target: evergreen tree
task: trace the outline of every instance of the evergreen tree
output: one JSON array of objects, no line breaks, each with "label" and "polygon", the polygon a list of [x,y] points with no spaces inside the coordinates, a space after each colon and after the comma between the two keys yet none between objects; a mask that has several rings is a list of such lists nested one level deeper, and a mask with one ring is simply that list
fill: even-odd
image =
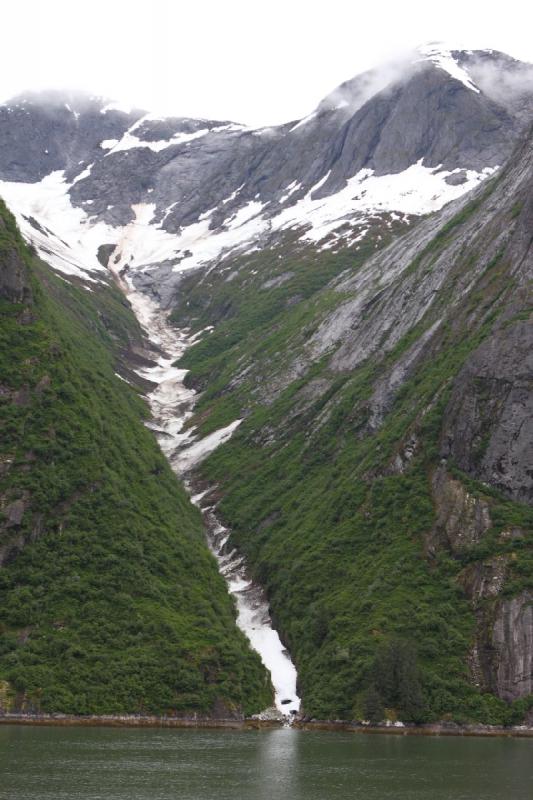
[{"label": "evergreen tree", "polygon": [[373,724],[379,724],[384,718],[385,714],[382,699],[374,684],[372,684],[366,692],[363,705],[363,711],[365,719],[369,721]]},{"label": "evergreen tree", "polygon": [[403,719],[416,722],[422,721],[424,709],[424,701],[420,673],[417,663],[416,649],[412,643],[398,639],[394,639],[383,646],[377,654],[372,671],[376,689],[387,706],[395,708]]}]

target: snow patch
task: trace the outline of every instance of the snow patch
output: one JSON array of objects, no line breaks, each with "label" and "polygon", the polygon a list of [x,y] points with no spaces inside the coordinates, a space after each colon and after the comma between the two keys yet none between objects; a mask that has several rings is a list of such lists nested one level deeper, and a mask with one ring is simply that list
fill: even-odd
[{"label": "snow patch", "polygon": [[116,101],[112,101],[107,103],[104,107],[100,109],[100,113],[104,114],[110,111],[117,111],[129,115],[134,111],[134,107],[128,104],[122,103]]},{"label": "snow patch", "polygon": [[241,423],[242,419],[237,419],[225,427],[217,430],[178,453],[174,458],[172,464],[181,475],[191,469],[203,460],[220,445],[229,440],[236,429]]},{"label": "snow patch", "polygon": [[314,111],[302,119],[289,129],[289,134],[301,127],[305,125],[317,117],[317,111]]},{"label": "snow patch", "polygon": [[[126,132],[118,143],[112,146],[106,156],[122,151],[139,148],[147,148],[155,152],[158,152],[176,144],[184,144],[196,139],[204,136],[209,133],[209,129],[202,129],[193,133],[177,133],[167,140],[146,141],[138,138],[133,132],[133,127]],[[135,124],[134,128],[138,127],[138,123]]]},{"label": "snow patch", "polygon": [[[334,194],[319,198],[312,198],[329,178],[329,172],[308,190],[306,195],[271,218],[264,215],[266,205],[257,199],[244,204],[226,220],[223,228],[212,230],[210,220],[214,207],[201,215],[199,221],[183,228],[175,234],[162,229],[163,221],[178,203],[168,206],[160,224],[155,223],[156,203],[144,203],[132,207],[136,219],[124,227],[115,227],[89,216],[83,208],[72,206],[68,192],[72,184],[66,182],[63,171],[52,172],[39,183],[23,183],[0,181],[0,192],[15,214],[24,236],[34,243],[43,258],[59,271],[93,280],[107,272],[97,259],[98,248],[105,243],[117,246],[112,260],[117,269],[148,270],[162,261],[173,263],[173,271],[179,272],[216,262],[222,256],[246,247],[249,252],[257,248],[261,236],[301,227],[300,241],[317,245],[347,223],[361,223],[374,213],[392,212],[414,215],[430,214],[474,188],[498,168],[486,168],[480,172],[458,169],[451,171],[426,168],[421,160],[402,172],[390,175],[375,176],[372,170],[364,169],[348,180],[344,188]],[[448,176],[464,172],[467,180],[457,186],[445,183]],[[282,203],[302,187],[294,180],[284,191]],[[74,181],[79,181],[90,175],[91,164]],[[243,187],[238,187],[223,203],[234,199]],[[42,228],[38,230],[27,221],[32,216]],[[321,247],[330,248],[334,245],[329,239]],[[87,208],[93,202],[90,198],[84,204]]]},{"label": "snow patch", "polygon": [[280,198],[279,203],[282,204],[295,192],[301,187],[301,183],[300,183],[295,180],[287,186],[284,190],[284,195]]},{"label": "snow patch", "polygon": [[228,132],[246,130],[243,126],[233,123],[212,127],[206,127],[190,133],[184,132],[177,132],[167,139],[149,141],[138,137],[134,132],[141,128],[144,123],[152,121],[161,121],[162,118],[149,114],[145,114],[126,131],[120,140],[105,140],[99,144],[101,148],[109,150],[106,156],[122,151],[140,148],[147,148],[155,152],[159,152],[171,146],[181,144],[187,144],[195,139],[202,138],[210,133]]},{"label": "snow patch", "polygon": [[236,197],[244,187],[246,183],[243,183],[226,198],[221,201],[221,204],[224,205],[234,200]]},{"label": "snow patch", "polygon": [[[29,183],[0,181],[0,193],[15,215],[23,236],[35,246],[42,257],[54,268],[66,274],[77,276],[93,282],[98,277],[92,273],[100,273],[102,277],[108,272],[96,258],[98,247],[102,244],[116,241],[117,231],[102,223],[91,224],[83,209],[73,207],[68,196],[69,185],[66,181],[63,172],[56,171],[49,174],[40,183]],[[37,230],[27,219],[33,217],[41,228]]]},{"label": "snow patch", "polygon": [[90,176],[91,171],[93,166],[95,165],[93,164],[95,163],[91,164],[84,170],[78,175],[75,178],[72,185]]},{"label": "snow patch", "polygon": [[247,222],[255,217],[257,217],[264,207],[265,204],[257,201],[249,201],[246,205],[242,207],[225,223],[230,230],[234,230],[243,226]]},{"label": "snow patch", "polygon": [[394,211],[415,215],[427,214],[436,211],[473,188],[498,168],[486,168],[481,172],[466,170],[466,182],[456,186],[446,184],[445,177],[463,170],[439,171],[424,167],[421,160],[403,172],[375,177],[372,170],[364,169],[348,180],[347,185],[337,193],[320,199],[312,199],[312,195],[327,179],[327,175],[293,206],[283,210],[272,219],[272,230],[278,230],[303,226],[309,227],[299,238],[316,244],[342,225],[353,219],[354,214],[366,215],[370,213]]},{"label": "snow patch", "polygon": [[254,584],[240,578],[238,574],[229,578],[228,584],[229,590],[236,600],[238,617],[237,621],[239,626],[248,638],[254,650],[258,652],[263,663],[270,673],[275,693],[275,704],[279,711],[286,715],[290,713],[299,711],[300,703],[296,690],[297,676],[296,670],[281,641],[277,631],[273,629],[267,606],[253,602]]},{"label": "snow patch", "polygon": [[474,84],[466,70],[461,67],[453,57],[451,50],[447,48],[439,43],[430,43],[419,48],[419,52],[423,57],[414,62],[421,61],[430,61],[439,68],[446,72],[453,78],[459,81],[469,89],[476,93],[480,93],[480,89]]}]

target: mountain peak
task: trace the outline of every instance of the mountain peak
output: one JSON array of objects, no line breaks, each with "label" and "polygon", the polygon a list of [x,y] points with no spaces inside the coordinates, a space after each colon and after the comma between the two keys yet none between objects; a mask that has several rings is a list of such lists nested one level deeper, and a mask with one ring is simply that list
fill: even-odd
[{"label": "mountain peak", "polygon": [[418,57],[414,63],[421,61],[426,61],[431,63],[440,69],[446,72],[454,79],[460,82],[469,89],[480,94],[480,90],[475,84],[466,70],[459,63],[453,54],[457,52],[451,49],[440,42],[432,42],[417,48],[417,53]]},{"label": "mountain peak", "polygon": [[[506,160],[524,124],[533,119],[533,68],[493,51],[456,50],[437,41],[342,83],[306,118],[277,128],[253,130],[227,122],[161,117],[139,111],[131,113],[102,97],[82,93],[44,92],[22,96],[15,108],[0,106],[0,188],[19,215],[19,224],[34,242],[41,234],[43,249],[52,250],[49,238],[29,222],[30,218],[52,231],[60,223],[60,249],[79,218],[86,220],[87,247],[74,257],[74,246],[60,253],[57,269],[101,269],[97,246],[114,244],[127,226],[130,245],[134,234],[143,241],[143,260],[136,240],[135,273],[145,265],[165,262],[170,287],[173,273],[201,265],[262,238],[281,239],[287,230],[298,229],[303,248],[312,241],[330,249],[356,244],[369,219],[395,214],[409,217],[431,213],[476,186]],[[524,93],[529,71],[531,89]]]},{"label": "mountain peak", "polygon": [[64,108],[76,116],[88,111],[105,113],[109,111],[116,111],[132,117],[138,118],[146,113],[142,108],[122,103],[105,96],[79,90],[46,89],[44,90],[34,90],[26,91],[12,97],[4,104],[7,108],[16,109],[32,107],[58,110]]}]

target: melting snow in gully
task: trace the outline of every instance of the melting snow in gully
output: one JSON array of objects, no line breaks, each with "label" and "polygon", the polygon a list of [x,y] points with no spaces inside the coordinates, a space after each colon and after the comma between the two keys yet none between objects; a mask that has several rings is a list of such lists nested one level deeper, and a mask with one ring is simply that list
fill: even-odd
[{"label": "melting snow in gully", "polygon": [[[154,301],[127,286],[127,295],[138,318],[158,354],[155,366],[139,370],[139,375],[157,385],[148,395],[153,418],[149,425],[155,433],[161,448],[174,470],[190,489],[188,472],[219,445],[228,440],[242,420],[238,420],[200,440],[195,440],[194,430],[184,431],[185,422],[191,417],[196,393],[184,385],[186,371],[172,365],[196,339],[185,332],[174,328],[166,321],[165,314]],[[249,576],[244,557],[230,545],[230,531],[221,524],[216,515],[216,506],[210,499],[213,488],[192,497],[192,501],[201,509],[206,526],[209,545],[217,560],[220,572],[225,578],[230,594],[235,598],[237,610],[237,623],[261,658],[271,675],[277,711],[288,720],[300,709],[300,700],[296,693],[297,675],[296,670],[276,631],[272,627],[267,598],[261,587],[254,583]]]}]

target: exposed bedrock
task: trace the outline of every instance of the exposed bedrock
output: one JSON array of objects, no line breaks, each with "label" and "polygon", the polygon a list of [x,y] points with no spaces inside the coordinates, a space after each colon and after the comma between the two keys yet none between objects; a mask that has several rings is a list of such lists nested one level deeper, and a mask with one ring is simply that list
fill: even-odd
[{"label": "exposed bedrock", "polygon": [[498,488],[513,500],[533,503],[533,328],[530,323],[524,320],[508,327],[502,327],[473,353],[456,379],[453,392],[445,415],[442,454],[453,459],[458,466],[469,474]]},{"label": "exposed bedrock", "polygon": [[533,692],[533,595],[528,591],[516,597],[500,601],[497,605],[496,615],[492,632],[492,643],[495,653],[493,672],[493,685],[496,692],[502,699],[509,701],[525,696]]},{"label": "exposed bedrock", "polygon": [[[26,267],[16,247],[7,244],[2,245],[0,263],[0,297],[10,302],[17,303],[22,303],[30,301],[31,295],[27,271]],[[1,216],[0,219],[0,237],[6,234],[6,224]]]}]

